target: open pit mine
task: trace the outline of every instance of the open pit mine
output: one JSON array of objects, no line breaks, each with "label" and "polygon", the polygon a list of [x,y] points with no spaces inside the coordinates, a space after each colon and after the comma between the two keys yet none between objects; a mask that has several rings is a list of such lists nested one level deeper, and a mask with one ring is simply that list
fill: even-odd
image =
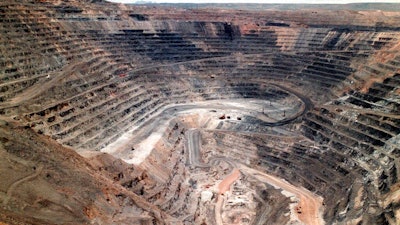
[{"label": "open pit mine", "polygon": [[225,225],[229,224],[308,225],[400,225],[400,220],[400,78],[400,11],[320,10],[251,10],[169,7],[154,5],[126,5],[97,0],[5,0],[0,2],[0,225],[49,224],[96,224],[101,225],[138,224]]}]

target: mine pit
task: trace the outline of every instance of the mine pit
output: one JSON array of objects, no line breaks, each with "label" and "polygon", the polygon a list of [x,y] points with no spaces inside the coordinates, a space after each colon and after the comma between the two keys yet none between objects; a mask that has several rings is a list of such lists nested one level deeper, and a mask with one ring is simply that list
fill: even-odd
[{"label": "mine pit", "polygon": [[221,5],[119,4],[101,0],[92,1],[8,0],[0,4],[0,97],[0,224],[191,224],[268,224],[345,225],[400,224],[399,175],[400,139],[400,30],[400,4],[352,4],[321,6],[316,10],[314,5]]}]

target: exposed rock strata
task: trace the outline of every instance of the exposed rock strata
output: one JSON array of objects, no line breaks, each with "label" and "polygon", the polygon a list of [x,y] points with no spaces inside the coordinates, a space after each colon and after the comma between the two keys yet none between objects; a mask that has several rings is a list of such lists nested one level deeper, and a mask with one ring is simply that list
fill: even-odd
[{"label": "exposed rock strata", "polygon": [[[315,214],[314,223],[337,224],[400,224],[399,198],[400,116],[400,70],[399,35],[400,13],[381,11],[329,11],[325,10],[261,11],[166,8],[113,4],[102,1],[73,1],[11,0],[0,3],[0,112],[2,120],[0,130],[1,146],[0,221],[7,224],[184,224],[278,224],[306,222]],[[241,174],[221,196],[217,185],[234,170]],[[277,184],[270,181],[279,178]]]}]

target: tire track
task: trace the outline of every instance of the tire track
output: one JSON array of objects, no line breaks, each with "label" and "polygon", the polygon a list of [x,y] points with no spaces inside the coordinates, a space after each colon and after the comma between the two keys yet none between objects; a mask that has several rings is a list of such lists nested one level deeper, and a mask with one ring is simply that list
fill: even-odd
[{"label": "tire track", "polygon": [[3,202],[3,205],[7,205],[13,194],[16,188],[23,183],[34,179],[38,177],[42,171],[43,170],[43,166],[41,164],[39,167],[35,169],[35,172],[27,176],[16,181],[12,184],[10,186],[7,191],[6,195],[7,195]]}]

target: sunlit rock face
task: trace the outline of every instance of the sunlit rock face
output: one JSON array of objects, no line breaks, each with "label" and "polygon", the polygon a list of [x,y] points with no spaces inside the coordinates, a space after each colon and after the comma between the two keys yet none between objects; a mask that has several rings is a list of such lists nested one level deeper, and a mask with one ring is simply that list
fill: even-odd
[{"label": "sunlit rock face", "polygon": [[245,10],[200,8],[194,9],[148,5],[131,6],[100,1],[11,0],[0,3],[0,141],[0,224],[314,224],[400,224],[399,182],[400,130],[400,13],[384,11],[274,10]]}]

